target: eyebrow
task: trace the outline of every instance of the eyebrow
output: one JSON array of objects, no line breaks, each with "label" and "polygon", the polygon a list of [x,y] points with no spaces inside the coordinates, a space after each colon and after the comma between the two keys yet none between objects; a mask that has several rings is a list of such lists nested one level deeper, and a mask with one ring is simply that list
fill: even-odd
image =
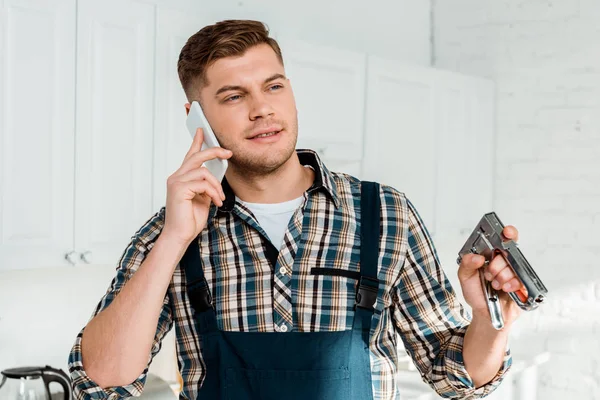
[{"label": "eyebrow", "polygon": [[[214,96],[217,96],[224,92],[238,90],[245,92],[247,91],[244,87],[237,85],[227,85],[218,89]],[[264,84],[268,83],[277,79],[287,79],[284,75],[280,73],[276,73],[264,80],[263,84]]]}]

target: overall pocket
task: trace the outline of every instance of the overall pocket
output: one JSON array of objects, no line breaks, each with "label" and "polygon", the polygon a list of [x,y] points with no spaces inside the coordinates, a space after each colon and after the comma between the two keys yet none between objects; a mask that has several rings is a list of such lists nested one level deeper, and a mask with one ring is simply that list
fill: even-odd
[{"label": "overall pocket", "polygon": [[339,369],[297,371],[289,370],[259,370],[235,368],[229,368],[225,370],[225,392],[227,400],[279,400],[283,399],[290,400],[345,400],[350,398],[349,369],[344,367]]}]

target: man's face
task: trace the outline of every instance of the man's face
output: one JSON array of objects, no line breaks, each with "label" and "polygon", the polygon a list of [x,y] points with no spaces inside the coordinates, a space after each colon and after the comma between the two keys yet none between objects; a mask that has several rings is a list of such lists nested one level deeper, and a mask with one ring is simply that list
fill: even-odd
[{"label": "man's face", "polygon": [[259,175],[269,174],[289,160],[295,150],[298,130],[296,105],[290,82],[284,75],[284,69],[270,45],[263,44],[250,48],[243,56],[219,59],[206,70],[208,85],[201,88],[200,97],[203,110],[222,147],[232,151],[233,155],[229,160],[230,166],[236,168],[239,173]]}]

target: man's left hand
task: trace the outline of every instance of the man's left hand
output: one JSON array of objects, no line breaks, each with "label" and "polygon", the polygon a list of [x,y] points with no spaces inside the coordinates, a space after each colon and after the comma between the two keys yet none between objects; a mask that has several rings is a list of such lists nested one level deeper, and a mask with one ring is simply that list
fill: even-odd
[{"label": "man's left hand", "polygon": [[[472,307],[473,318],[491,321],[484,290],[482,287],[479,275],[479,269],[484,268],[486,279],[492,282],[492,286],[498,291],[505,326],[508,327],[518,318],[522,311],[516,303],[509,297],[508,293],[521,290],[525,290],[523,285],[502,255],[497,254],[488,265],[485,265],[485,259],[482,255],[470,254],[463,257],[458,270],[458,276],[466,302]],[[505,241],[511,240],[518,241],[518,232],[515,227],[508,225],[502,231]]]}]

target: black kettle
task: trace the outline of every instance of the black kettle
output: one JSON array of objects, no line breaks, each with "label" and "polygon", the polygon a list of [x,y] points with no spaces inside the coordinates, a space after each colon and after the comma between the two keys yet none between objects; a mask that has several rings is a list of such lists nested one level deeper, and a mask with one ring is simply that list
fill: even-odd
[{"label": "black kettle", "polygon": [[57,400],[56,395],[52,395],[50,391],[50,383],[55,382],[61,386],[63,391],[62,399],[67,400],[72,400],[71,380],[68,375],[62,370],[53,368],[49,366],[43,367],[24,367],[7,369],[1,372],[0,379],[0,399],[5,400]]}]

